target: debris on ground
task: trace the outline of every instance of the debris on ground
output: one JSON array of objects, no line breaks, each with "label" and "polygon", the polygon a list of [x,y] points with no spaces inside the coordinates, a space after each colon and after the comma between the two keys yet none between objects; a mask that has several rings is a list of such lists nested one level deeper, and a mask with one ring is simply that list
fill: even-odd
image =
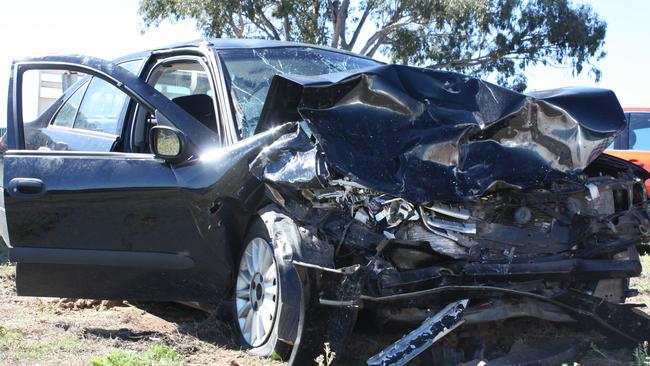
[{"label": "debris on ground", "polygon": [[57,306],[63,309],[68,309],[72,310],[81,309],[95,309],[101,311],[117,306],[126,306],[125,302],[120,300],[103,300],[81,299],[76,299],[64,298],[57,301]]}]

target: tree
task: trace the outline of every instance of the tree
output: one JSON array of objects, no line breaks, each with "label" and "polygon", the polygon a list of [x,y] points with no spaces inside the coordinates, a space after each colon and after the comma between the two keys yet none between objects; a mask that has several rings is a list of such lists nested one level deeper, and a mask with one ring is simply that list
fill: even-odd
[{"label": "tree", "polygon": [[[206,37],[263,38],[311,43],[353,51],[371,57],[379,51],[387,55],[395,62],[456,71],[483,77],[494,75],[500,84],[523,90],[526,85],[525,69],[536,64],[570,67],[574,74],[581,74],[587,66],[591,75],[598,81],[602,75],[595,63],[606,55],[603,49],[607,23],[587,5],[577,5],[568,0],[273,0],[140,0],[140,11],[146,26],[155,26],[162,20],[194,19]],[[362,28],[373,32],[361,42]]]}]

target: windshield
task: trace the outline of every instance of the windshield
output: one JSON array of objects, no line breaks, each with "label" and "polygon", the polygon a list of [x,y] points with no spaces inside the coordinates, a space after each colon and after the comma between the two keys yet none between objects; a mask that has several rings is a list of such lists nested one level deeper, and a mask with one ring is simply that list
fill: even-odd
[{"label": "windshield", "polygon": [[283,74],[304,75],[308,76],[355,70],[380,65],[379,62],[342,53],[307,47],[241,49],[220,51],[230,83],[230,90],[237,122],[240,130],[240,136],[245,138],[254,134],[271,81],[274,75]]}]

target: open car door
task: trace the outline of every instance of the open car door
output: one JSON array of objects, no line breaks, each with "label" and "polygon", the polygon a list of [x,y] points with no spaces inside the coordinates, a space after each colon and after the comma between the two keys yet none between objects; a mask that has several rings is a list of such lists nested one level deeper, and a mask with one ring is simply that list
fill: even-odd
[{"label": "open car door", "polygon": [[214,256],[192,213],[185,191],[179,185],[172,163],[154,154],[144,153],[70,151],[58,148],[56,142],[35,148],[31,142],[35,137],[48,138],[41,130],[49,125],[33,125],[23,120],[26,90],[22,87],[25,73],[31,70],[60,70],[83,73],[125,93],[131,100],[170,124],[188,136],[186,144],[202,149],[218,144],[218,136],[134,74],[105,60],[80,56],[49,56],[18,61],[13,64],[9,88],[7,135],[3,138],[2,172],[4,219],[0,228],[3,238],[10,249],[10,259],[17,263],[17,291],[19,295],[109,299],[168,300],[210,301],[227,290],[229,280],[215,271],[222,264],[208,262]]}]

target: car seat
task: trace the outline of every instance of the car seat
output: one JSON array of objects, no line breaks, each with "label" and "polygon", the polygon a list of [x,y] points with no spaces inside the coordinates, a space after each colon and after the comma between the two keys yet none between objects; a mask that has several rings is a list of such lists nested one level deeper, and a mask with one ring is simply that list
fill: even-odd
[{"label": "car seat", "polygon": [[180,96],[171,100],[178,105],[194,117],[203,124],[214,132],[218,132],[217,127],[216,115],[213,100],[209,95],[203,94],[194,94],[196,95]]}]

